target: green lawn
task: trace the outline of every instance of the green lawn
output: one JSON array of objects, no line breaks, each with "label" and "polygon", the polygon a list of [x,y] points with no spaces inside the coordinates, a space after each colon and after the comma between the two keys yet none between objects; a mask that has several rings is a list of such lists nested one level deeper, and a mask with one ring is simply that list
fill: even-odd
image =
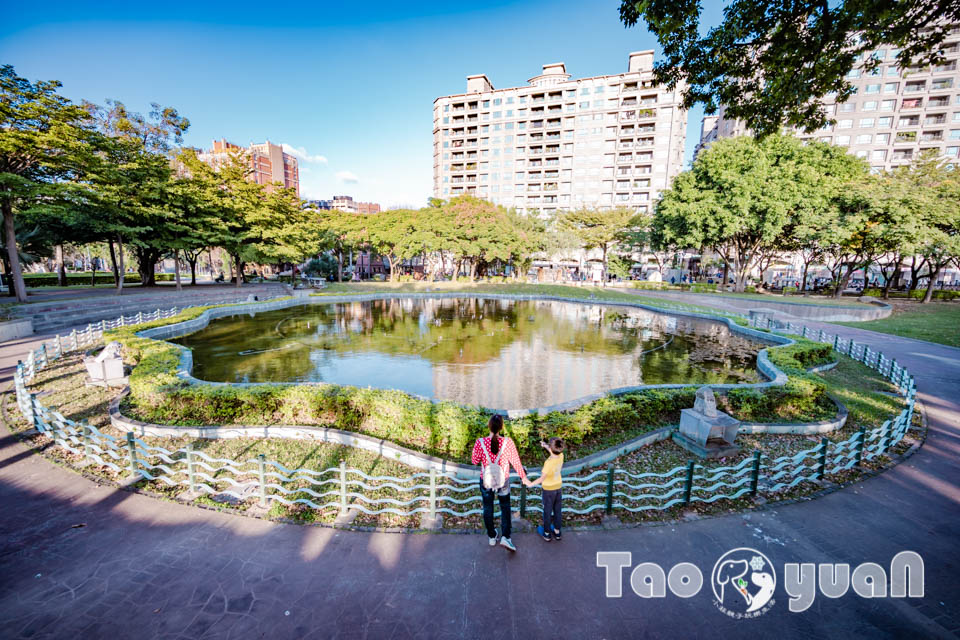
[{"label": "green lawn", "polygon": [[938,343],[960,348],[960,301],[922,303],[914,302],[903,302],[896,305],[892,315],[884,319],[862,322],[836,322],[842,325]]}]

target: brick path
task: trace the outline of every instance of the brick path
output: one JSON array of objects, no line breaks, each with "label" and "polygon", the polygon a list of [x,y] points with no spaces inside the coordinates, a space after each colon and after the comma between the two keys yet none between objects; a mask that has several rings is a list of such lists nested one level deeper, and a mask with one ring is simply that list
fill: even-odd
[{"label": "brick path", "polygon": [[[483,536],[371,534],[278,524],[188,507],[96,485],[31,453],[0,431],[0,636],[11,638],[408,638],[675,638],[760,636],[781,638],[852,637],[955,637],[960,631],[960,552],[956,541],[960,538],[960,350],[853,329],[831,327],[894,356],[914,374],[930,419],[927,444],[906,462],[880,476],[810,502],[745,514],[633,530],[569,532],[562,543],[544,543],[531,534],[517,534],[518,554],[487,546]],[[864,600],[851,593],[833,601],[820,596],[806,613],[789,614],[781,574],[773,609],[757,620],[735,621],[719,613],[711,603],[708,572],[726,549],[749,545],[767,554],[779,569],[786,562],[876,562],[887,567],[893,555],[908,548],[922,553],[926,564],[926,598]],[[595,566],[596,551],[632,551],[634,562],[656,561],[666,568],[684,560],[698,564],[708,583],[691,599],[642,600],[631,593],[625,578],[623,599],[604,598],[603,571]],[[29,346],[0,347],[0,367]]]}]

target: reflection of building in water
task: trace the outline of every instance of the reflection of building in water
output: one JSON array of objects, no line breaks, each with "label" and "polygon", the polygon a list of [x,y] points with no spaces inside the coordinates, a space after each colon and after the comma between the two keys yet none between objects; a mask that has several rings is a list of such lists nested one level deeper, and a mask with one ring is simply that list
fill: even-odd
[{"label": "reflection of building in water", "polygon": [[546,404],[553,404],[620,387],[642,384],[641,363],[634,353],[619,355],[559,351],[548,337],[534,334],[529,340],[513,342],[501,351],[498,358],[481,366],[452,363],[436,364],[433,369],[433,391],[436,398],[447,399],[458,403],[501,409],[528,408]]}]

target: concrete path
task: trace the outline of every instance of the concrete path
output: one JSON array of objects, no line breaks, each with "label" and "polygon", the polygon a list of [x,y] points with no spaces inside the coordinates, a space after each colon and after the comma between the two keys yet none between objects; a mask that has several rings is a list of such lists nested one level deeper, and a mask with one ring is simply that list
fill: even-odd
[{"label": "concrete path", "polygon": [[[752,636],[786,638],[955,638],[960,631],[960,467],[960,361],[957,350],[844,327],[830,327],[886,352],[911,369],[930,417],[927,444],[907,462],[877,477],[808,503],[781,506],[754,513],[629,530],[568,532],[562,542],[545,543],[531,534],[515,535],[519,553],[488,547],[484,536],[371,534],[277,524],[183,506],[96,485],[25,450],[6,433],[0,437],[0,636],[11,638],[409,638],[707,638]],[[836,600],[819,597],[805,613],[789,613],[781,568],[787,562],[860,564],[869,561],[885,566],[901,550],[915,550],[925,558],[926,594],[922,599],[862,599],[851,592]],[[756,620],[733,620],[715,609],[709,584],[712,565],[727,549],[752,546],[773,560],[779,579],[772,610]],[[679,561],[696,563],[706,580],[699,594],[690,598],[640,599],[629,590],[629,572],[624,571],[623,598],[605,598],[604,571],[596,566],[597,551],[631,551],[633,564],[656,562],[667,570]],[[9,347],[0,347],[0,364],[10,361]]]}]

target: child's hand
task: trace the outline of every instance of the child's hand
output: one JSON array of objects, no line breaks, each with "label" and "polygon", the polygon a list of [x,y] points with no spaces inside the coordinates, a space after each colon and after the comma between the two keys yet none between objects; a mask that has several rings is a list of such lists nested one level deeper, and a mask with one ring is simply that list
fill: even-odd
[{"label": "child's hand", "polygon": [[528,487],[532,487],[534,485],[533,484],[530,480],[525,478],[523,481],[524,486]]}]

